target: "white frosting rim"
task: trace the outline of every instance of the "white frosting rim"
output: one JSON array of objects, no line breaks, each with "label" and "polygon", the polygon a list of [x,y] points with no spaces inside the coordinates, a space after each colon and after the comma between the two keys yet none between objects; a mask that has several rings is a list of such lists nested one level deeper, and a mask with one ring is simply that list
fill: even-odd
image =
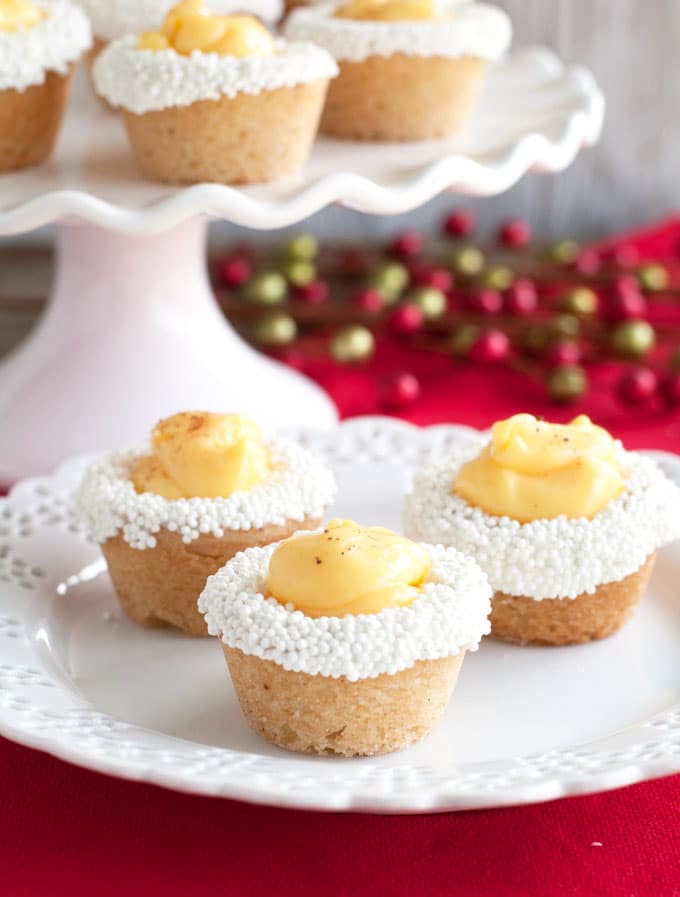
[{"label": "white frosting rim", "polygon": [[420,57],[439,56],[453,58],[468,55],[491,61],[497,61],[507,52],[512,39],[512,26],[509,16],[500,8],[483,3],[449,0],[443,5],[456,17],[450,21],[416,21],[380,22],[335,18],[333,14],[340,2],[323,3],[293,11],[283,30],[289,39],[313,41],[328,50],[336,60],[360,62],[372,56],[389,57],[398,53]]},{"label": "white frosting rim", "polygon": [[91,29],[87,17],[80,9],[69,3],[57,2],[53,3],[35,3],[49,14],[34,26],[7,33],[0,33],[0,90],[12,89],[22,91],[31,86],[43,84],[48,70],[64,75],[71,63],[79,59],[92,45]]},{"label": "white frosting rim", "polygon": [[482,637],[490,632],[489,620],[491,591],[487,579],[474,561],[454,549],[424,545],[431,557],[432,567],[419,597],[409,607],[388,608],[376,614],[312,618],[265,595],[266,577],[275,544],[262,548],[251,548],[237,555],[207,581],[198,603],[212,635],[219,636],[224,643],[243,652],[278,664],[288,670],[333,678],[345,677],[350,681],[373,678],[383,674],[391,675],[411,667],[420,660],[432,660],[476,650]]},{"label": "white frosting rim", "polygon": [[184,56],[171,49],[159,51],[139,50],[135,36],[128,36],[110,43],[98,57],[93,72],[97,91],[114,107],[120,107],[137,114],[173,107],[183,107],[202,100],[217,100],[224,96],[232,98],[240,93],[253,94],[333,78],[338,72],[337,64],[326,51],[310,43],[292,43],[276,40],[274,56],[239,58],[231,56],[196,51],[189,56]]},{"label": "white frosting rim", "polygon": [[225,498],[197,498],[169,500],[152,493],[136,493],[129,475],[133,462],[149,449],[140,449],[109,454],[90,466],[85,473],[77,498],[78,511],[90,540],[101,544],[120,533],[132,548],[142,550],[156,546],[155,534],[163,528],[181,535],[184,543],[189,544],[208,532],[220,539],[226,531],[251,531],[270,525],[281,526],[290,521],[303,522],[307,517],[320,518],[334,499],[337,489],[334,477],[311,453],[287,439],[272,437],[265,441],[271,467],[267,478],[250,490],[236,492]]},{"label": "white frosting rim", "polygon": [[[107,42],[123,36],[158,29],[161,25],[167,13],[179,0],[73,0],[81,6],[91,21],[93,32],[96,37]],[[256,15],[269,24],[274,23],[282,16],[283,8],[282,0],[209,0],[209,8],[216,14],[226,14],[238,12]]]},{"label": "white frosting rim", "polygon": [[539,520],[523,524],[509,518],[489,515],[450,491],[460,466],[476,456],[488,440],[484,439],[438,461],[416,475],[412,491],[403,505],[405,530],[409,537],[453,546],[473,556],[487,575],[493,589],[511,595],[532,597],[536,600],[555,598],[575,598],[584,593],[591,594],[601,585],[618,581],[636,572],[653,552],[680,537],[680,491],[649,458],[619,448],[627,480],[627,489],[593,518]]}]

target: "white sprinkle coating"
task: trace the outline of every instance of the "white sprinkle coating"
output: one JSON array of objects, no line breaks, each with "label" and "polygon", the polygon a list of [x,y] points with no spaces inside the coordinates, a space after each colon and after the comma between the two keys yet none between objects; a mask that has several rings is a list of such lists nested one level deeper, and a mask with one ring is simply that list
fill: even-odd
[{"label": "white sprinkle coating", "polygon": [[326,51],[310,43],[291,43],[281,40],[275,41],[275,52],[270,56],[237,58],[233,56],[195,51],[187,57],[171,49],[156,51],[138,49],[137,37],[127,36],[113,42],[98,56],[93,71],[97,92],[115,107],[121,107],[136,114],[173,107],[183,107],[202,100],[217,100],[224,96],[232,98],[241,93],[256,95],[262,92],[333,78],[339,73],[336,63]]},{"label": "white sprinkle coating", "polygon": [[312,618],[266,595],[266,581],[270,559],[277,545],[251,549],[237,555],[208,580],[197,606],[205,616],[210,634],[220,637],[225,644],[265,660],[273,661],[288,670],[334,678],[345,677],[350,681],[373,678],[383,674],[393,675],[412,666],[419,660],[432,660],[476,650],[482,637],[490,632],[489,620],[491,589],[479,566],[470,558],[451,548],[424,546],[431,556],[432,565],[420,596],[408,607],[383,609],[380,613]]},{"label": "white sprinkle coating", "polygon": [[[170,9],[176,5],[177,0],[75,0],[83,9],[90,19],[95,37],[105,41],[110,41],[128,34],[135,34],[158,29]],[[208,5],[213,14],[248,13],[258,16],[268,23],[274,23],[281,17],[283,6],[281,0],[209,0]]]},{"label": "white sprinkle coating", "polygon": [[653,552],[680,537],[680,491],[648,457],[618,448],[627,483],[626,490],[592,519],[559,517],[554,519],[542,519],[523,524],[509,518],[492,516],[473,506],[450,490],[462,465],[478,455],[486,440],[450,455],[417,474],[411,494],[405,499],[404,526],[408,537],[450,545],[473,556],[487,575],[493,589],[510,595],[525,596],[538,600],[554,598],[575,598],[583,593],[592,594],[599,585],[618,581],[637,571]]},{"label": "white sprinkle coating", "polygon": [[451,21],[408,21],[386,22],[335,18],[334,13],[339,3],[321,3],[294,11],[286,23],[284,32],[289,39],[313,41],[330,52],[336,60],[360,62],[372,56],[390,57],[398,53],[413,56],[440,56],[452,58],[468,55],[495,62],[504,55],[510,46],[512,35],[511,21],[505,12],[497,7],[482,3],[449,0],[443,5],[451,15]]},{"label": "white sprinkle coating", "polygon": [[79,59],[92,45],[91,29],[87,18],[81,10],[68,2],[35,4],[47,12],[46,16],[34,26],[0,34],[0,90],[12,89],[22,91],[31,86],[43,84],[48,70],[63,74],[67,72],[69,64]]},{"label": "white sprinkle coating", "polygon": [[184,543],[189,544],[205,533],[221,538],[225,531],[248,531],[322,516],[335,497],[336,487],[334,476],[309,452],[287,439],[272,437],[265,441],[270,463],[269,475],[252,489],[236,492],[225,498],[196,498],[169,500],[152,493],[137,493],[128,477],[134,461],[149,450],[135,450],[110,454],[94,464],[86,471],[77,499],[78,510],[89,538],[100,544],[120,533],[132,548],[142,550],[156,546],[155,534],[163,528],[181,535]]}]

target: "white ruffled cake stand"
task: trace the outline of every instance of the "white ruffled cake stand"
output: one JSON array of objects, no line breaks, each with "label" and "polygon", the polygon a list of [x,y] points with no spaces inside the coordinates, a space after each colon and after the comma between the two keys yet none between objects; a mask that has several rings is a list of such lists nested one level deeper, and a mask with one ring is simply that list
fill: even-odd
[{"label": "white ruffled cake stand", "polygon": [[0,365],[0,485],[51,469],[64,458],[82,452],[141,442],[151,421],[181,407],[246,410],[270,427],[330,427],[338,418],[326,394],[304,377],[259,355],[244,344],[221,315],[210,289],[205,262],[206,229],[209,219],[223,219],[254,229],[274,229],[294,224],[335,202],[368,214],[389,215],[411,211],[444,191],[489,197],[512,187],[527,171],[555,173],[569,166],[581,148],[596,143],[601,131],[605,100],[588,70],[564,66],[551,51],[533,49],[513,54],[492,69],[480,104],[466,133],[453,139],[415,144],[360,144],[320,139],[303,175],[270,185],[240,190],[210,183],[181,189],[145,181],[136,171],[119,117],[104,111],[89,93],[83,78],[77,84],[55,156],[47,166],[0,176],[0,235],[20,234],[57,221],[57,275],[46,313],[26,342]]}]

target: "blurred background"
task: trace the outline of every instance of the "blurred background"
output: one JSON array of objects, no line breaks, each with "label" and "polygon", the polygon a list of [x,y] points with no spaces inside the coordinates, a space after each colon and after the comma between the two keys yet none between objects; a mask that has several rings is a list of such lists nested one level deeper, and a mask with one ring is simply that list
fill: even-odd
[{"label": "blurred background", "polygon": [[[527,219],[538,242],[548,242],[571,237],[586,241],[637,227],[680,208],[680,179],[677,173],[677,160],[680,156],[680,126],[677,122],[674,74],[677,52],[676,37],[680,32],[680,1],[658,0],[646,4],[630,0],[498,0],[513,18],[516,47],[540,44],[553,48],[567,64],[580,63],[592,69],[608,100],[604,134],[597,148],[581,153],[573,166],[560,176],[526,176],[514,189],[499,197],[474,201],[444,195],[416,212],[395,218],[377,218],[338,208],[326,209],[293,231],[310,231],[322,240],[370,239],[383,240],[407,228],[416,228],[426,234],[438,231],[443,215],[458,204],[471,208],[479,222],[479,234],[490,233],[500,222],[515,218]],[[53,232],[48,228],[11,240],[0,240],[0,355],[4,354],[30,329],[42,307],[51,276],[48,250]],[[272,243],[287,239],[289,232],[252,233],[221,222],[212,226],[211,243],[214,252],[226,251],[230,245],[247,242]],[[33,257],[33,247],[43,250]]]}]

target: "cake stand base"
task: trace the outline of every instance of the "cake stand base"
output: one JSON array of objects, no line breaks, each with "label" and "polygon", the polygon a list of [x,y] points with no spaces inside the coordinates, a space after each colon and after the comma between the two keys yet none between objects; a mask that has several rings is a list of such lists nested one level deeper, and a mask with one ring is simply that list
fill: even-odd
[{"label": "cake stand base", "polygon": [[0,365],[0,486],[26,476],[47,473],[68,456],[82,452],[140,444],[158,418],[182,409],[247,412],[268,428],[299,426],[328,428],[338,420],[332,401],[312,381],[256,353],[236,335],[218,308],[210,287],[205,260],[206,220],[197,217],[158,236],[125,237],[91,225],[63,223],[57,227],[57,278],[44,316],[24,344]]}]

